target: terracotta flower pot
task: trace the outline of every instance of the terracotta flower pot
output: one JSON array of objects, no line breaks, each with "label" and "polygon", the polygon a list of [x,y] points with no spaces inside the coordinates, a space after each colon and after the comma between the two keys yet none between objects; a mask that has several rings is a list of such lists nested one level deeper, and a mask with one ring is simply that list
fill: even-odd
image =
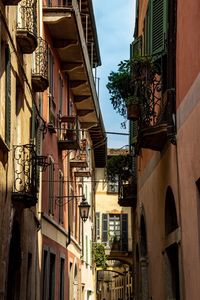
[{"label": "terracotta flower pot", "polygon": [[135,103],[127,105],[127,117],[129,120],[133,120],[133,121],[138,119],[140,111],[140,107],[139,103]]}]

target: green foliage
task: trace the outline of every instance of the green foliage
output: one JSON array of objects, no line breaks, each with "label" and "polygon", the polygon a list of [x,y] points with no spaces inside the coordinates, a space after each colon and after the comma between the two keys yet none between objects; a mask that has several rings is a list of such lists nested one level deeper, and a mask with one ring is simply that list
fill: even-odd
[{"label": "green foliage", "polygon": [[97,267],[107,268],[106,267],[106,265],[107,257],[105,253],[105,247],[104,245],[100,243],[96,243],[94,247],[94,259],[96,263]]},{"label": "green foliage", "polygon": [[110,100],[112,104],[115,111],[125,118],[127,110],[126,108],[128,104],[138,103],[143,104],[144,102],[149,100],[149,96],[148,92],[156,73],[157,74],[161,74],[158,66],[152,63],[151,58],[147,57],[138,56],[133,59],[121,61],[118,66],[118,70],[115,72],[112,71],[108,77],[108,82],[106,86],[108,89],[110,96]]},{"label": "green foliage", "polygon": [[109,180],[110,181],[115,182],[117,177],[121,176],[125,171],[127,169],[131,169],[131,156],[129,155],[114,155],[110,157],[109,157],[107,161],[107,176]]},{"label": "green foliage", "polygon": [[114,110],[122,116],[126,116],[126,102],[130,97],[134,95],[134,89],[135,91],[134,83],[131,78],[131,65],[129,60],[125,60],[120,62],[121,63],[117,66],[119,67],[117,72],[112,71],[108,77],[108,82],[106,86],[107,87],[110,94],[110,100],[113,106]]}]

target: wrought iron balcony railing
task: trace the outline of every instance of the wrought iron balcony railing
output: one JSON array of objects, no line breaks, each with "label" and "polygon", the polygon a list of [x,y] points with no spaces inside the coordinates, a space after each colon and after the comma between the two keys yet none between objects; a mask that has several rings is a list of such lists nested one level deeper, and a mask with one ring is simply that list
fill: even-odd
[{"label": "wrought iron balcony railing", "polygon": [[137,202],[137,186],[136,179],[133,178],[131,182],[123,182],[123,181],[119,183],[119,193],[118,202],[120,206],[129,207],[135,207]]},{"label": "wrought iron balcony railing", "polygon": [[47,88],[49,84],[48,79],[48,46],[46,41],[40,37],[38,39],[38,45],[34,53],[33,58],[32,80],[32,84],[34,91],[38,92],[42,92],[47,89]]},{"label": "wrought iron balcony railing", "polygon": [[134,81],[140,106],[137,123],[138,131],[138,141],[136,149],[142,148],[146,148],[151,149],[157,151],[161,151],[165,144],[168,139],[173,143],[175,139],[174,136],[174,131],[175,133],[172,117],[173,110],[171,106],[173,94],[171,89],[166,89],[166,80],[165,75],[163,71],[163,63],[159,59],[153,63],[148,62],[145,71],[141,68],[140,70],[135,71],[133,79]]},{"label": "wrought iron balcony railing", "polygon": [[83,138],[81,139],[80,140],[80,150],[77,150],[75,154],[75,156],[73,153],[71,158],[70,156],[70,167],[73,168],[86,168],[90,167],[90,154],[89,156],[90,151],[88,151],[87,144],[87,139]]},{"label": "wrought iron balcony railing", "polygon": [[17,36],[16,34],[18,44],[22,52],[22,53],[27,54],[33,53],[37,46],[37,2],[34,0],[23,0],[18,4],[17,15]]},{"label": "wrought iron balcony railing", "polygon": [[16,202],[21,203],[25,207],[29,207],[34,206],[37,202],[37,193],[36,170],[36,157],[34,147],[34,145],[26,144],[28,145],[24,145],[14,146],[13,151],[13,163],[14,169],[13,173],[14,177],[12,199]]},{"label": "wrought iron balcony railing", "polygon": [[41,171],[44,171],[48,165],[47,158],[46,156],[37,156],[34,144],[26,144],[24,145],[15,145],[13,148],[13,186],[12,199],[15,204],[23,205],[21,207],[27,208],[36,205],[37,201],[38,183],[38,175],[39,167],[42,167]]},{"label": "wrought iron balcony railing", "polygon": [[76,116],[62,116],[59,121],[58,136],[58,145],[61,151],[62,150],[76,150],[80,149],[79,135],[78,124],[78,120]]}]

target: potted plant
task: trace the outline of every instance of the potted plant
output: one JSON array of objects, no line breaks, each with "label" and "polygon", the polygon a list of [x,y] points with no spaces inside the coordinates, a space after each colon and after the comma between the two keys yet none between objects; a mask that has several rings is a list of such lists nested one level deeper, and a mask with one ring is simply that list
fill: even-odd
[{"label": "potted plant", "polygon": [[[140,57],[128,60],[121,61],[116,72],[112,71],[108,77],[107,87],[110,94],[110,100],[113,106],[114,110],[126,119],[137,120],[139,116],[141,108],[145,99],[146,94],[144,91],[144,83],[145,81],[149,83],[156,74],[156,70],[150,59],[146,57]],[[124,123],[121,124],[124,125]]]}]

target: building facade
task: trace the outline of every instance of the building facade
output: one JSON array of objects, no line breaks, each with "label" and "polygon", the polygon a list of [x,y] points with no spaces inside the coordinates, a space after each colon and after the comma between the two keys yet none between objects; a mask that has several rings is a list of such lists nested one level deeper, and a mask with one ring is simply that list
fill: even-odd
[{"label": "building facade", "polygon": [[[92,2],[88,1],[42,2],[40,1],[5,1],[0,3],[1,10],[0,21],[0,105],[0,172],[1,176],[0,187],[1,222],[0,237],[1,242],[0,255],[0,299],[95,299],[96,284],[92,250],[94,238],[95,198],[95,167],[105,167],[106,149],[106,136],[97,93],[94,71],[101,63]],[[79,204],[88,202],[90,206],[89,218],[85,223],[80,216]]]},{"label": "building facade", "polygon": [[[97,245],[103,245],[105,250],[106,260],[105,266],[99,265],[97,264],[97,299],[108,299],[112,300],[117,299],[132,299],[133,293],[133,263],[132,248],[133,244],[132,233],[132,208],[134,205],[133,199],[128,197],[128,194],[119,193],[120,190],[123,191],[123,186],[120,186],[120,181],[118,181],[118,175],[115,173],[116,181],[110,178],[109,177],[105,168],[97,168],[96,171],[96,241]],[[129,153],[129,150],[108,149],[108,160],[113,157],[127,157]],[[114,165],[118,164],[115,160]]]},{"label": "building facade", "polygon": [[[199,261],[199,164],[197,149],[199,141],[198,131],[199,125],[198,113],[199,107],[199,88],[198,82],[200,65],[199,54],[199,37],[196,33],[199,22],[196,11],[200,8],[198,1],[160,1],[156,0],[148,1],[137,1],[137,11],[135,31],[135,39],[132,44],[131,57],[136,60],[138,56],[151,59],[151,70],[147,70],[146,77],[142,78],[137,75],[135,79],[138,85],[149,93],[141,104],[141,111],[137,121],[132,121],[131,134],[133,150],[137,155],[137,176],[138,194],[135,223],[135,238],[134,255],[136,280],[134,289],[135,299],[199,299],[198,275],[200,266]],[[193,45],[191,56],[191,40]]]},{"label": "building facade", "polygon": [[[0,218],[1,222],[0,237],[0,279],[0,299],[33,299],[37,298],[37,276],[39,275],[38,254],[38,241],[37,232],[40,227],[37,215],[36,204],[38,200],[38,190],[39,184],[38,179],[39,173],[38,158],[36,152],[36,145],[32,128],[33,116],[36,106],[35,92],[32,83],[33,76],[35,71],[32,67],[32,53],[38,48],[37,14],[38,7],[34,1],[30,1],[29,7],[26,1],[6,1],[4,2],[0,1],[0,101],[1,105],[0,114],[0,172],[1,176],[0,185],[0,203],[1,209]],[[41,116],[37,110],[36,118],[40,120]],[[29,17],[28,22],[26,17],[28,14]]]}]

